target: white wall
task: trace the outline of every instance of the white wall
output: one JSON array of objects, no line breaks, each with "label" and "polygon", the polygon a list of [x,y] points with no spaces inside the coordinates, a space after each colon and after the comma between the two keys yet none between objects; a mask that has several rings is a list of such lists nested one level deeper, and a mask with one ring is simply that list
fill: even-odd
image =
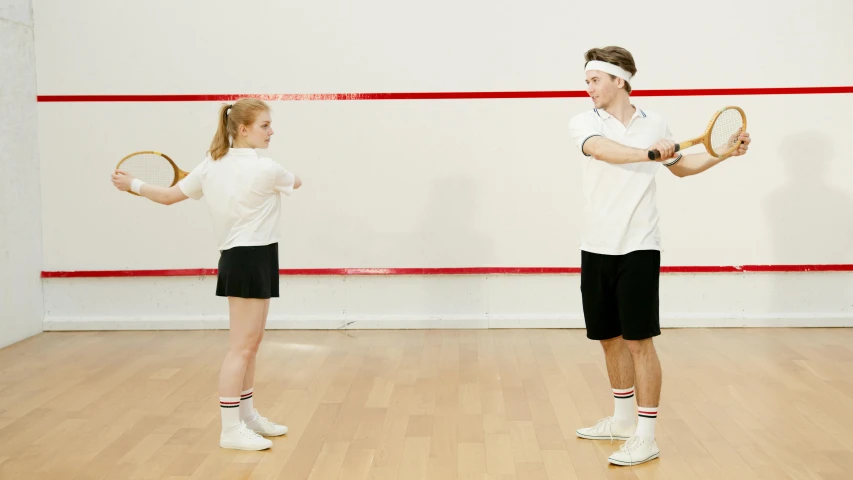
[{"label": "white wall", "polygon": [[29,0],[4,0],[0,5],[0,347],[7,345],[41,332],[44,313],[41,281],[39,277],[42,266],[42,243],[41,202],[37,133],[36,74],[32,10]]},{"label": "white wall", "polygon": [[[583,326],[578,275],[536,275],[530,276],[472,275],[467,276],[317,277],[282,277],[282,298],[271,303],[268,328],[575,328]],[[849,300],[853,288],[853,275],[842,272],[816,274],[808,273],[668,274],[661,278],[661,322],[664,327],[751,326],[853,326],[853,306]],[[217,279],[211,277],[188,277],[99,279],[95,278],[50,278],[45,281],[46,330],[113,329],[227,328],[227,302],[213,295]]]},{"label": "white wall", "polygon": [[[582,54],[588,47],[618,44],[631,49],[640,65],[635,89],[832,86],[852,84],[853,68],[848,62],[828,61],[853,55],[852,3],[817,0],[793,19],[788,9],[727,1],[684,24],[683,2],[661,1],[646,9],[625,1],[626,14],[602,28],[585,2],[435,2],[418,6],[387,0],[298,4],[257,0],[243,2],[240,15],[228,1],[143,2],[36,0],[39,93],[43,95],[412,92],[583,89]],[[591,105],[586,98],[563,99],[328,101],[271,101],[277,133],[267,153],[304,177],[305,187],[286,200],[282,268],[545,266],[578,266],[581,204],[579,154],[568,139],[567,119]],[[703,130],[711,113],[725,103],[745,108],[754,142],[749,155],[683,181],[662,170],[658,182],[666,265],[853,264],[853,161],[843,142],[853,121],[853,94],[817,95],[637,97],[636,105],[666,114],[677,138],[690,138]],[[139,149],[167,151],[186,170],[199,164],[212,136],[219,102],[71,102],[39,104],[45,270],[120,270],[216,267],[217,253],[204,203],[189,201],[168,209],[113,190],[107,176],[120,157]],[[472,318],[482,326],[495,318],[580,318],[576,277],[457,277],[284,278],[293,296],[276,304],[283,318],[318,326],[349,315],[401,324],[399,319]],[[761,318],[764,323],[791,317],[853,319],[851,274],[673,275],[661,298],[667,317],[716,319]],[[127,326],[133,317],[170,319],[182,308],[195,320],[226,312],[207,278],[143,279],[126,280],[51,279],[45,282],[48,324],[107,321]],[[703,291],[705,300],[683,305],[683,289]],[[127,309],[103,299],[129,294]],[[806,285],[824,293],[804,295]],[[760,293],[743,297],[743,287]]]}]

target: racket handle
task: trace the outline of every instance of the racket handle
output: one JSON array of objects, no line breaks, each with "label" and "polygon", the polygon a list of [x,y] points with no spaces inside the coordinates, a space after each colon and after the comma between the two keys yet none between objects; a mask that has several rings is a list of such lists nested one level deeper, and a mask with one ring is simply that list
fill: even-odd
[{"label": "racket handle", "polygon": [[[661,156],[660,152],[657,150],[650,150],[648,153],[648,158],[651,160],[655,160],[660,158]],[[675,144],[675,152],[677,152],[681,149],[679,144]]]}]

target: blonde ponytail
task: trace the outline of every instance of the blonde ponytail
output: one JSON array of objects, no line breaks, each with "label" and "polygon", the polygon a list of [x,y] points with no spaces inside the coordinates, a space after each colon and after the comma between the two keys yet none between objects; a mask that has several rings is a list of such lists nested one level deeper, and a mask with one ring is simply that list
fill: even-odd
[{"label": "blonde ponytail", "polygon": [[231,146],[231,141],[236,134],[239,126],[244,125],[248,126],[253,124],[258,114],[263,111],[269,112],[269,106],[264,102],[260,100],[249,98],[239,100],[232,105],[225,104],[220,107],[219,114],[219,122],[208,152],[213,160],[217,160],[225,156],[228,152]]},{"label": "blonde ponytail", "polygon": [[228,130],[228,111],[233,105],[224,105],[220,108],[219,115],[219,120],[216,132],[210,146],[209,154],[213,160],[217,160],[223,157],[228,152],[230,145]]}]

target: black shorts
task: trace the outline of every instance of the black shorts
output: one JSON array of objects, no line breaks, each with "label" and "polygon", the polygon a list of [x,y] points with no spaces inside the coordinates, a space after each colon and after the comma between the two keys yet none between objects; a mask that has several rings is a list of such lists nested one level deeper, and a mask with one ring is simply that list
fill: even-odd
[{"label": "black shorts", "polygon": [[582,251],[581,260],[581,286],[583,309],[588,338],[595,340],[603,340],[621,336],[627,340],[640,340],[660,335],[659,302],[660,252],[656,250],[641,250],[622,255],[604,255]]},{"label": "black shorts", "polygon": [[279,277],[278,244],[274,243],[269,245],[257,246],[238,246],[222,251],[218,266],[218,277],[216,289],[216,296],[266,299],[279,296]]}]

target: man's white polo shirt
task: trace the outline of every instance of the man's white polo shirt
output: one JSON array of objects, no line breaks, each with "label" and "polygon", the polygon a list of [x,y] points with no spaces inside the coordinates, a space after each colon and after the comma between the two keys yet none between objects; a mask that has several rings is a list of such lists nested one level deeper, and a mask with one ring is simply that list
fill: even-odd
[{"label": "man's white polo shirt", "polygon": [[[659,217],[656,202],[656,191],[655,176],[662,164],[655,161],[624,164],[611,164],[584,154],[583,194],[586,202],[583,211],[583,230],[580,248],[585,251],[603,254],[620,255],[639,250],[660,250],[661,246],[658,224]],[[660,115],[637,108],[627,127],[616,118],[603,110],[595,109],[577,115],[570,120],[571,135],[577,146],[582,150],[584,142],[594,136],[602,136],[626,146],[646,149],[662,138],[672,139],[667,123]]]}]

